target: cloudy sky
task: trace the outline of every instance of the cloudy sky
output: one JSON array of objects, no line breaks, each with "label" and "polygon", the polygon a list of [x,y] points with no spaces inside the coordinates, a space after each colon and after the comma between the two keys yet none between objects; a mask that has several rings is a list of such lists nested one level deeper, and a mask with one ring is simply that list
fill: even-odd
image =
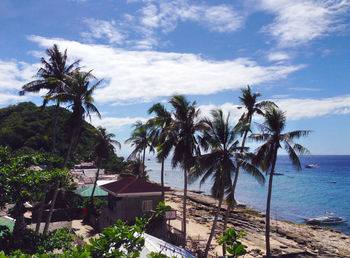
[{"label": "cloudy sky", "polygon": [[[0,108],[23,101],[32,101],[37,104],[41,104],[40,94],[18,97],[18,91],[24,83],[28,82],[40,67],[40,57],[45,56],[45,49],[57,43],[61,50],[68,49],[69,62],[79,59],[86,70],[93,69],[94,75],[104,81],[93,97],[102,115],[102,120],[93,119],[93,125],[101,125],[117,135],[117,139],[122,142],[129,137],[131,126],[135,121],[148,119],[147,110],[155,102],[166,102],[172,94],[184,94],[192,101],[196,100],[204,115],[209,113],[212,108],[219,107],[226,112],[230,112],[234,122],[240,114],[237,108],[241,88],[251,84],[253,90],[262,94],[261,100],[273,100],[286,112],[288,121],[287,130],[302,129],[314,130],[311,136],[301,142],[314,154],[350,154],[350,0],[293,0],[196,1],[184,0],[67,0],[35,1],[1,0],[0,8]],[[128,154],[130,148],[124,144],[121,154]],[[257,117],[257,122],[263,121]]]}]

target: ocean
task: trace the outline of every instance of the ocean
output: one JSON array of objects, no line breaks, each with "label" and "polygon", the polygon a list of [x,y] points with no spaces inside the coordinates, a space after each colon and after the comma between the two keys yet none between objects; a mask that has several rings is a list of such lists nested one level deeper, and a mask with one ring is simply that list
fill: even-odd
[{"label": "ocean", "polygon": [[[294,170],[287,156],[278,156],[275,172],[283,174],[274,176],[271,206],[271,216],[273,219],[284,220],[300,223],[305,223],[305,219],[315,217],[326,216],[329,214],[344,217],[346,222],[336,225],[329,226],[350,235],[350,155],[312,155],[300,157],[303,169],[299,171]],[[238,202],[246,204],[250,208],[257,210],[263,213],[265,212],[268,181],[268,176],[266,176],[266,182],[264,186],[259,185],[257,181],[242,170],[241,169],[236,190],[236,198]],[[172,187],[183,188],[183,171],[179,168],[172,169],[170,159],[165,162],[165,185]],[[160,164],[156,162],[155,158],[149,158],[146,163],[149,177],[152,181],[160,182]],[[199,180],[189,185],[187,189],[194,190],[199,190],[209,194],[212,182],[209,178],[205,183],[200,186]],[[319,168],[304,168],[309,164],[317,164]]]}]

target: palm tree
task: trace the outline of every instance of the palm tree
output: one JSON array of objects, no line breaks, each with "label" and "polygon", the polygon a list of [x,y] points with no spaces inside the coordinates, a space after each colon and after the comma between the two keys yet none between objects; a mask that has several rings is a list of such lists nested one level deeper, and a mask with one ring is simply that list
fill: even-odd
[{"label": "palm tree", "polygon": [[[257,102],[257,99],[262,95],[258,93],[252,93],[250,86],[248,84],[247,88],[241,89],[242,95],[239,99],[242,106],[238,107],[239,109],[244,108],[247,110],[244,112],[239,120],[238,124],[236,125],[236,129],[240,131],[243,137],[242,142],[240,153],[244,153],[245,145],[248,133],[251,131],[251,125],[252,119],[254,114],[264,115],[263,109],[272,106],[277,106],[273,102],[269,101],[265,101]],[[236,168],[235,175],[231,190],[230,198],[233,202],[229,202],[226,212],[224,220],[224,232],[226,229],[229,215],[232,208],[235,203],[235,191],[237,184],[240,167],[239,163]],[[223,255],[227,254],[226,253],[226,247],[223,243]]]},{"label": "palm tree", "polygon": [[164,161],[167,157],[169,153],[165,153],[160,151],[160,147],[162,142],[164,142],[167,136],[166,133],[166,128],[170,125],[172,120],[171,115],[160,102],[152,106],[148,111],[149,114],[155,113],[156,116],[150,119],[148,122],[150,129],[150,137],[152,140],[154,145],[157,150],[157,158],[160,163],[161,161],[161,179],[162,197],[162,201],[164,201]]},{"label": "palm tree", "polygon": [[216,226],[217,220],[224,197],[225,190],[230,193],[232,182],[231,177],[235,172],[238,165],[243,166],[245,170],[253,175],[262,183],[264,183],[264,177],[258,169],[247,161],[243,160],[243,156],[238,152],[241,148],[237,139],[236,141],[236,132],[234,128],[229,125],[229,113],[225,119],[222,110],[217,109],[211,111],[212,120],[204,119],[203,123],[205,127],[201,136],[199,136],[199,141],[204,150],[208,154],[201,155],[197,160],[197,165],[192,170],[190,178],[192,180],[202,176],[200,184],[204,183],[208,178],[212,177],[214,181],[211,190],[213,197],[219,199],[219,203],[215,215],[210,235],[206,245],[204,257],[207,257],[212,238],[213,238]]},{"label": "palm tree", "polygon": [[[44,98],[42,108],[44,108],[48,102],[52,97],[65,91],[65,85],[63,82],[66,76],[70,74],[75,71],[76,67],[79,63],[79,61],[76,61],[69,65],[67,63],[67,48],[64,53],[60,52],[58,47],[55,43],[53,47],[46,50],[46,54],[47,54],[49,58],[48,62],[44,57],[41,58],[41,62],[43,67],[39,69],[36,75],[35,75],[38,79],[30,82],[24,85],[19,93],[22,97],[26,92],[33,92],[37,93],[41,90],[48,90]],[[56,143],[56,134],[57,128],[58,112],[61,101],[59,98],[56,98],[56,104],[54,120],[53,127],[53,134],[51,154],[53,155],[55,153]]]},{"label": "palm tree", "polygon": [[132,133],[131,137],[124,142],[127,143],[131,143],[131,146],[134,146],[134,149],[128,158],[129,160],[134,159],[136,158],[137,154],[142,153],[142,177],[146,179],[145,166],[145,153],[147,148],[150,148],[151,151],[153,151],[153,146],[149,136],[150,131],[148,125],[141,122],[142,121],[137,121],[134,125],[134,130]]},{"label": "palm tree", "polygon": [[164,142],[160,146],[160,151],[159,155],[162,157],[166,157],[173,148],[172,166],[176,168],[179,164],[184,172],[184,185],[183,208],[183,215],[182,228],[185,244],[186,242],[186,206],[187,194],[188,174],[190,170],[195,164],[196,156],[200,154],[200,150],[196,138],[196,133],[200,131],[203,126],[201,121],[197,121],[199,116],[199,109],[195,108],[196,103],[187,101],[184,97],[180,95],[172,96],[169,102],[172,106],[173,112],[171,124],[166,128],[164,132],[167,136]]},{"label": "palm tree", "polygon": [[121,144],[116,140],[112,140],[116,136],[115,135],[111,133],[107,133],[105,128],[101,127],[98,127],[95,133],[95,140],[94,153],[96,156],[97,162],[97,170],[94,184],[90,199],[90,204],[92,208],[94,199],[93,198],[99,175],[99,173],[101,165],[102,158],[106,158],[109,154],[114,152],[116,150],[115,149],[114,145],[118,146],[120,150],[121,146]]},{"label": "palm tree", "polygon": [[286,151],[293,165],[297,170],[301,170],[301,165],[297,154],[304,154],[309,152],[306,148],[299,144],[294,142],[293,140],[305,136],[309,135],[310,131],[306,130],[300,130],[284,133],[283,131],[286,125],[286,118],[285,113],[275,107],[271,107],[265,111],[265,122],[259,126],[262,132],[257,134],[253,134],[251,138],[256,140],[266,142],[257,149],[256,156],[253,161],[255,164],[259,164],[262,169],[270,174],[269,180],[266,210],[266,230],[265,234],[266,240],[266,253],[267,257],[271,257],[270,243],[270,239],[269,235],[270,231],[270,208],[272,189],[273,176],[277,159],[277,153],[279,148],[282,148],[281,143]]},{"label": "palm tree", "polygon": [[[67,87],[67,91],[59,94],[56,96],[52,97],[52,100],[56,98],[61,99],[65,102],[71,103],[70,107],[71,107],[73,111],[71,116],[68,121],[71,127],[70,134],[70,141],[63,167],[66,167],[72,150],[73,143],[74,137],[77,143],[80,137],[81,128],[85,117],[89,117],[91,121],[91,112],[95,112],[100,119],[101,116],[98,110],[94,104],[93,105],[94,100],[92,96],[94,90],[98,87],[102,80],[97,81],[93,86],[90,86],[90,79],[96,79],[91,73],[91,71],[87,72],[83,72],[76,70],[73,74],[69,76],[65,79],[65,83]],[[54,193],[50,208],[50,211],[45,224],[44,233],[47,232],[51,219],[59,188],[59,181],[55,187]]]}]

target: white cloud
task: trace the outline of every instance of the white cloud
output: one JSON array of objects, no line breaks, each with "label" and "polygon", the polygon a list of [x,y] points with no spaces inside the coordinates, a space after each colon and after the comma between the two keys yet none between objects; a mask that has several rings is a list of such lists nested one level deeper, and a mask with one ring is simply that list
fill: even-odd
[{"label": "white cloud", "polygon": [[14,102],[22,101],[26,100],[26,97],[24,96],[19,96],[14,94],[4,93],[0,93],[0,105],[3,105],[8,104]]},{"label": "white cloud", "polygon": [[350,4],[349,0],[292,0],[261,0],[261,9],[277,14],[277,16],[271,24],[264,27],[262,31],[267,32],[277,39],[281,46],[296,46],[304,44],[314,39],[322,37],[345,27],[343,15],[348,15]]},{"label": "white cloud", "polygon": [[[286,112],[287,120],[298,120],[307,118],[311,118],[334,114],[343,115],[350,113],[350,95],[345,95],[331,98],[315,99],[301,99],[293,98],[278,100],[273,100],[278,106],[282,110]],[[237,109],[237,105],[230,103],[226,103],[219,106],[211,105],[205,105],[199,106],[205,116],[211,113],[209,111],[217,107],[221,108],[225,113],[230,112],[232,117],[233,121],[237,121],[244,110],[240,109]]]},{"label": "white cloud", "polygon": [[60,39],[49,39],[32,35],[29,39],[46,48],[56,43],[63,49],[68,48],[70,59],[81,59],[81,65],[92,69],[95,76],[105,79],[104,88],[96,90],[95,100],[101,103],[139,102],[150,101],[156,98],[169,96],[175,94],[195,94],[206,95],[225,90],[238,89],[244,85],[251,84],[255,85],[281,79],[302,68],[303,66],[282,65],[262,66],[247,58],[239,58],[232,60],[222,61],[208,60],[194,54],[173,53],[150,51],[128,51],[103,45],[92,45]]},{"label": "white cloud", "polygon": [[92,118],[92,124],[95,126],[101,126],[107,128],[112,131],[116,131],[120,130],[125,126],[130,126],[134,124],[138,121],[145,122],[149,119],[148,118],[142,117],[103,117],[102,119],[98,119],[95,115]]},{"label": "white cloud", "polygon": [[93,19],[84,19],[85,23],[89,26],[90,32],[84,32],[80,34],[89,42],[92,42],[93,39],[96,39],[107,38],[110,44],[116,43],[117,44],[121,44],[123,41],[125,37],[122,32],[118,30],[116,22],[114,20],[110,21],[101,20]]},{"label": "white cloud", "polygon": [[22,85],[29,81],[33,79],[33,75],[37,72],[38,68],[38,64],[28,64],[24,62],[19,62],[15,60],[9,61],[4,61],[0,59],[0,91],[16,90],[20,90]]},{"label": "white cloud", "polygon": [[321,89],[315,88],[310,88],[301,87],[297,88],[288,88],[289,90],[300,91],[321,91]]},{"label": "white cloud", "polygon": [[271,61],[283,61],[289,59],[290,57],[289,55],[283,52],[272,52],[268,54],[268,60]]}]

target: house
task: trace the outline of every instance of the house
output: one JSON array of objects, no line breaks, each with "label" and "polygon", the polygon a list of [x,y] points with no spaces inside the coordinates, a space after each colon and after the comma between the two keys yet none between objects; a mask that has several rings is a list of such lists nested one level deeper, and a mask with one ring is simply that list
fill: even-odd
[{"label": "house", "polygon": [[[103,208],[100,216],[98,219],[98,229],[102,229],[114,224],[119,219],[128,223],[134,223],[136,217],[140,217],[151,214],[151,210],[155,210],[159,202],[161,202],[161,188],[158,184],[149,182],[144,179],[130,177],[126,177],[122,179],[111,183],[105,184],[100,186],[102,190],[108,192],[108,205]],[[164,190],[169,191],[169,187]],[[165,218],[164,221],[164,225],[161,225],[165,227]]]}]

